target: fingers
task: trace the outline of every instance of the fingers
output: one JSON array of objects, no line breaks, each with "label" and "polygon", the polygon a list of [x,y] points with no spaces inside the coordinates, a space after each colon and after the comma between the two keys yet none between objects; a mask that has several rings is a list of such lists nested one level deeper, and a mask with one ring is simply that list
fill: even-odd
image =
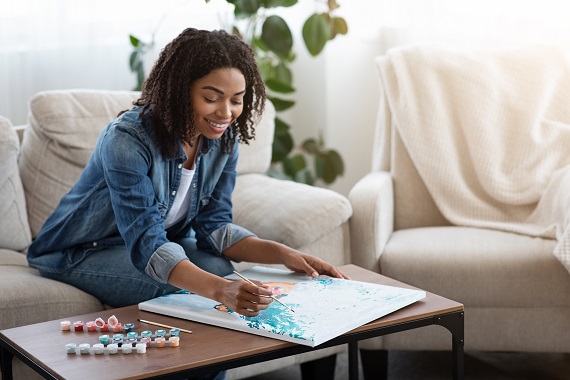
[{"label": "fingers", "polygon": [[338,278],[350,280],[350,278],[349,277],[345,275],[336,268],[331,266],[330,272],[331,276]]},{"label": "fingers", "polygon": [[257,316],[261,310],[267,309],[273,300],[271,297],[272,292],[268,287],[256,281],[256,285],[251,284],[240,280],[239,285],[239,289],[236,296],[236,307],[235,311],[245,316]]}]

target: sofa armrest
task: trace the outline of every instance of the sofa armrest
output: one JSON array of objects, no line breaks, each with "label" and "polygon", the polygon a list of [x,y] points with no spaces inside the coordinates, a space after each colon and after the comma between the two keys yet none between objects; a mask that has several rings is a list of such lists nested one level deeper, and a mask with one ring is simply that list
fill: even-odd
[{"label": "sofa armrest", "polygon": [[349,220],[352,210],[350,203],[347,198],[331,190],[280,179],[273,178],[266,175],[252,173],[238,176],[233,196],[233,207],[235,223],[248,229],[262,238],[279,242],[296,249],[309,245],[331,232]]},{"label": "sofa armrest", "polygon": [[386,243],[393,231],[394,217],[393,185],[391,175],[387,172],[373,172],[360,179],[351,190],[348,197],[353,209],[353,214],[350,220],[351,262],[364,268],[379,272],[379,259],[385,247]]}]

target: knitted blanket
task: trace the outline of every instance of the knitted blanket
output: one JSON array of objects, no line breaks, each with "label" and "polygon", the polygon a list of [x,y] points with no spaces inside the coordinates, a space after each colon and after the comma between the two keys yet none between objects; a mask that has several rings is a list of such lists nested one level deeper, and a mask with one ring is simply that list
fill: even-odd
[{"label": "knitted blanket", "polygon": [[393,119],[413,162],[442,214],[453,224],[493,229],[557,240],[557,246],[553,253],[570,272],[570,129],[570,52],[551,46],[531,46],[497,50],[487,49],[463,50],[435,45],[414,45],[390,50],[387,55],[378,60],[381,78]]}]

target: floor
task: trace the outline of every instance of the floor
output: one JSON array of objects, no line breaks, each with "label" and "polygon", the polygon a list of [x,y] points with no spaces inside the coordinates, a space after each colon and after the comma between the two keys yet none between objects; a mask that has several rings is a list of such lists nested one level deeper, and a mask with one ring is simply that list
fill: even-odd
[{"label": "floor", "polygon": [[[539,354],[505,353],[465,353],[465,380],[570,380],[570,354]],[[389,355],[389,380],[452,380],[451,369],[452,362],[449,352],[423,352],[391,351]],[[246,380],[301,380],[299,366],[292,366],[269,373],[252,377]],[[348,379],[347,354],[340,354],[337,360],[335,380],[343,380]],[[363,379],[361,371],[359,378]]]}]

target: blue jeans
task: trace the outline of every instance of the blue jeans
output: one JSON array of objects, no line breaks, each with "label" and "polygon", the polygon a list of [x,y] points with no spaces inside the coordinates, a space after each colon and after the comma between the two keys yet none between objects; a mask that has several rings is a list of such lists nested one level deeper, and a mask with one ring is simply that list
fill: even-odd
[{"label": "blue jeans", "polygon": [[[114,247],[94,250],[76,251],[71,254],[69,258],[72,262],[68,270],[57,273],[41,271],[42,276],[72,285],[96,297],[104,304],[114,307],[120,307],[132,305],[167,294],[175,292],[179,289],[169,284],[162,284],[150,278],[136,269],[132,263],[130,256],[125,246],[116,246]],[[233,266],[227,258],[214,255],[197,250],[195,238],[187,238],[175,241],[184,248],[189,260],[202,269],[219,276],[226,276],[234,270]]]}]

